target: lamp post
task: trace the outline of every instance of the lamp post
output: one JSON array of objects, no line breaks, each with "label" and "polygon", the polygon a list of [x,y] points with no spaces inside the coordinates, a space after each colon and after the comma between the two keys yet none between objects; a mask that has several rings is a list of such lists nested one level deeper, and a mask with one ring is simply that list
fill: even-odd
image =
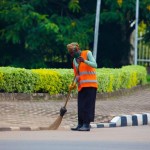
[{"label": "lamp post", "polygon": [[95,26],[94,39],[93,55],[96,61],[97,55],[97,50],[98,40],[99,26],[100,10],[101,4],[101,0],[97,0],[96,14],[95,22]]},{"label": "lamp post", "polygon": [[139,11],[139,0],[136,0],[136,12],[135,25],[135,41],[134,46],[135,50],[134,59],[134,65],[137,65],[137,52],[138,38],[138,25]]}]

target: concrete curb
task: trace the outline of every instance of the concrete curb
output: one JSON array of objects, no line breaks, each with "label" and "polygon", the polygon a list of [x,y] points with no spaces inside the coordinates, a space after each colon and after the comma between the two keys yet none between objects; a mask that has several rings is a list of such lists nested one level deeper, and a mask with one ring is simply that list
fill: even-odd
[{"label": "concrete curb", "polygon": [[111,123],[96,123],[98,124],[91,123],[91,127],[94,128],[102,128],[117,127],[133,126],[146,125],[150,124],[150,113],[144,113],[142,114],[126,115],[118,116],[114,117],[110,122]]},{"label": "concrete curb", "polygon": [[[41,130],[41,127],[0,127],[0,131],[37,131]],[[45,127],[45,129],[46,129],[46,128]]]},{"label": "concrete curb", "polygon": [[[146,125],[150,124],[150,113],[144,113],[142,114],[126,115],[118,116],[114,117],[109,123],[96,123],[98,124],[93,123],[89,124],[91,125],[91,128],[108,128],[117,127],[134,126]],[[0,127],[0,131],[36,131],[45,130],[49,130],[49,127]],[[67,126],[65,126],[60,128],[64,129],[68,129],[71,127]]]},{"label": "concrete curb", "polygon": [[[55,95],[51,95],[47,93],[0,93],[0,101],[22,101],[20,100],[25,101],[37,101],[35,100],[42,101],[57,100],[61,100],[66,98],[66,95],[60,94]],[[144,89],[150,88],[150,84],[147,84],[143,85],[138,85],[134,87],[133,87],[130,89],[121,89],[113,92],[107,93],[108,92],[97,93],[97,99],[101,99],[106,100],[113,97],[123,96],[126,95],[124,96],[131,94],[136,91]],[[74,93],[73,95],[71,92],[71,97],[75,99],[77,98],[77,94]]]}]

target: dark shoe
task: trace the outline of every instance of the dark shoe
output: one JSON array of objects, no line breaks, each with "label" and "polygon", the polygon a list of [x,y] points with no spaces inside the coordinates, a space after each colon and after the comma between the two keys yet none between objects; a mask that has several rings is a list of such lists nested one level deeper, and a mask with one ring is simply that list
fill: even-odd
[{"label": "dark shoe", "polygon": [[77,130],[79,131],[90,131],[90,125],[88,124],[83,124],[83,126],[82,127]]},{"label": "dark shoe", "polygon": [[79,125],[76,126],[78,127],[71,128],[71,130],[76,131],[77,131],[83,126],[79,124]]}]

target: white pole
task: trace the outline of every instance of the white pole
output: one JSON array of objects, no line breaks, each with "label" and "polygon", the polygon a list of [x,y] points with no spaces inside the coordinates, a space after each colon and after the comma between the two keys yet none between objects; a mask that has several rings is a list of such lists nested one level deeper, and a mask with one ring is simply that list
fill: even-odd
[{"label": "white pole", "polygon": [[99,26],[99,22],[100,14],[101,0],[97,0],[97,5],[96,12],[95,25],[95,29],[94,38],[94,42],[93,55],[96,61],[97,55],[97,50],[98,40]]},{"label": "white pole", "polygon": [[134,48],[135,48],[134,60],[134,64],[137,65],[137,52],[138,38],[138,25],[139,11],[139,0],[136,0],[136,16],[135,20],[136,18],[135,22],[136,20],[135,29],[135,44]]}]

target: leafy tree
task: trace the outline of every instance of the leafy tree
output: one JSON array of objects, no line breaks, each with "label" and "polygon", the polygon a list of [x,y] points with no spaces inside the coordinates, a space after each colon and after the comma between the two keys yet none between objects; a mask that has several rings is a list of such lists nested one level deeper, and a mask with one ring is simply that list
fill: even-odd
[{"label": "leafy tree", "polygon": [[[14,52],[10,54],[9,58],[13,66],[14,65],[19,65],[21,62],[23,66],[28,67],[32,66],[33,63],[35,65],[39,65],[38,64],[42,66],[42,65],[44,58],[45,53],[46,53],[51,49],[53,49],[56,42],[59,38],[58,30],[59,30],[58,26],[49,19],[47,15],[36,12],[34,7],[29,3],[27,3],[24,1],[18,1],[16,0],[10,1],[5,0],[0,2],[0,19],[2,23],[0,33],[1,42],[2,42],[6,45],[2,48],[6,49],[6,53],[5,54],[8,52],[12,51]],[[7,44],[9,44],[12,43],[13,47],[8,47],[7,49]],[[16,56],[16,60],[14,62],[13,60]],[[36,63],[31,62],[36,60]],[[53,45],[50,43],[54,43]]]},{"label": "leafy tree", "polygon": [[77,16],[80,10],[79,1],[77,0],[65,0],[58,2],[53,0],[47,1],[49,0],[33,0],[29,1],[21,0],[20,1],[16,0],[9,1],[5,0],[0,2],[0,21],[3,23],[0,27],[0,38],[3,52],[1,64],[4,65],[8,65],[10,64],[14,66],[19,66],[28,68],[47,67],[45,62],[66,62],[66,44],[73,41],[78,41],[82,46],[87,46],[90,41],[88,34],[92,34],[91,29],[86,22],[87,17],[84,17],[84,23],[82,23],[83,19],[79,20],[78,21]]},{"label": "leafy tree", "polygon": [[[0,2],[0,48],[1,52],[0,59],[0,65],[6,66],[10,65],[13,66],[29,68],[52,67],[70,67],[70,60],[67,54],[66,44],[75,41],[80,43],[82,49],[93,49],[96,6],[96,1],[90,0],[58,0],[60,1],[52,0],[29,0],[31,1],[23,0],[4,0]],[[98,54],[97,61],[99,67],[107,66],[108,67],[119,67],[128,63],[128,57],[130,49],[130,41],[129,43],[130,36],[135,27],[136,26],[132,25],[135,19],[135,0],[102,0],[100,22]],[[149,19],[150,21],[149,10],[150,0],[140,1],[140,14],[139,23],[144,22],[147,26],[148,31],[149,29]],[[147,42],[150,37],[147,31]]]}]

